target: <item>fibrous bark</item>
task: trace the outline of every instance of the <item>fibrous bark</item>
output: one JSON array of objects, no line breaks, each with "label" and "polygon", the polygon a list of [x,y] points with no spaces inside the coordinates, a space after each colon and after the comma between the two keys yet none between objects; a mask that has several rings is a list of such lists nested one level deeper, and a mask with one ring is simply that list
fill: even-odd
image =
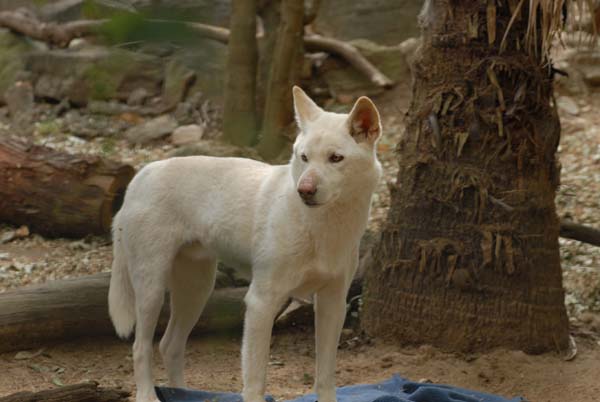
[{"label": "fibrous bark", "polygon": [[292,86],[296,84],[299,77],[303,61],[303,30],[304,6],[302,1],[292,0],[281,0],[281,17],[267,86],[265,108],[261,128],[261,138],[258,147],[259,153],[267,160],[277,157],[281,151],[286,141],[283,135],[286,129],[293,121],[292,94]]},{"label": "fibrous bark", "polygon": [[507,35],[506,48],[500,52],[500,43],[516,2],[430,0],[426,2],[420,18],[424,28],[423,46],[416,59],[412,102],[406,118],[406,130],[398,145],[399,171],[386,226],[374,251],[375,266],[367,271],[363,327],[371,335],[386,335],[404,343],[429,343],[454,351],[482,350],[501,346],[533,352],[565,349],[568,345],[568,322],[565,310],[558,245],[559,224],[553,199],[560,178],[555,156],[561,127],[553,102],[551,72],[541,51],[531,54],[524,50],[527,27],[527,3]]},{"label": "fibrous bark", "polygon": [[[0,353],[4,352],[44,346],[51,342],[65,341],[83,336],[91,336],[114,335],[114,330],[108,314],[107,303],[110,273],[104,273],[71,279],[53,281],[45,284],[25,287],[0,293],[0,340]],[[226,330],[240,328],[243,322],[244,298],[247,287],[216,289],[212,295],[193,331],[204,332]],[[157,330],[158,334],[165,330],[169,315],[168,301],[163,308]]]},{"label": "fibrous bark", "polygon": [[234,0],[232,4],[231,31],[228,50],[227,73],[223,118],[224,137],[230,142],[236,145],[243,146],[253,145],[256,139],[257,128],[256,105],[256,78],[258,54],[256,38],[256,0]]},{"label": "fibrous bark", "polygon": [[14,138],[0,140],[0,221],[20,225],[27,225],[32,230],[45,235],[75,237],[91,234],[103,234],[109,232],[112,217],[119,209],[127,185],[134,175],[133,167],[94,156],[74,155],[56,151],[48,147],[33,145]]}]

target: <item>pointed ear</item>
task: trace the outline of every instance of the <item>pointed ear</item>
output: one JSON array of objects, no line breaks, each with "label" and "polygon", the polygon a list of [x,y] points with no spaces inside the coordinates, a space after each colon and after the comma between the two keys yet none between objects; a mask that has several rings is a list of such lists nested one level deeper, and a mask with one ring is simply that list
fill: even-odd
[{"label": "pointed ear", "polygon": [[366,142],[373,144],[378,140],[382,132],[379,112],[373,102],[368,98],[363,96],[358,99],[349,115],[348,122],[350,133],[356,141],[357,143]]},{"label": "pointed ear", "polygon": [[293,96],[295,113],[295,117],[298,124],[301,130],[305,128],[307,122],[314,121],[323,110],[313,101],[306,94],[300,87],[294,85],[293,90]]}]

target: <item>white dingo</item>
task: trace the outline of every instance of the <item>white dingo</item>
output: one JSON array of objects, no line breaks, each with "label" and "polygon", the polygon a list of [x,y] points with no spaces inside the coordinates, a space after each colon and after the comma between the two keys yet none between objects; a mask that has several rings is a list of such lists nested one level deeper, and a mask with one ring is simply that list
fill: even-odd
[{"label": "white dingo", "polygon": [[288,298],[315,295],[316,333],[316,365],[315,388],[319,402],[335,402],[335,365],[337,347],[345,316],[347,291],[358,265],[359,242],[367,224],[372,196],[381,174],[381,166],[376,156],[376,144],[382,132],[379,112],[366,96],[358,99],[349,115],[323,111],[299,87],[293,87],[296,120],[300,128],[289,165],[275,166],[243,158],[181,157],[150,163],[137,174],[128,187],[123,205],[113,222],[114,256],[109,294],[109,311],[118,335],[128,337],[134,329],[133,361],[137,402],[157,402],[152,375],[152,340],[166,290],[170,291],[171,317],[159,347],[171,387],[184,387],[184,351],[188,336],[197,321],[214,286],[217,259],[252,272],[252,281],[245,298],[246,308],[242,350],[243,398],[245,402],[263,402],[271,333],[275,316]]}]

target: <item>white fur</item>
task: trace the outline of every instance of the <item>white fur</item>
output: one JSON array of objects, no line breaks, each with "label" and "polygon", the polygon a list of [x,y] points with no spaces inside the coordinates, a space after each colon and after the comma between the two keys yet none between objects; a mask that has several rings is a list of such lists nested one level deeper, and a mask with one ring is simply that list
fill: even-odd
[{"label": "white fur", "polygon": [[[335,355],[345,315],[345,296],[358,264],[358,246],[367,223],[372,195],[381,173],[375,149],[381,130],[379,115],[371,100],[360,98],[351,115],[330,113],[320,109],[299,88],[294,87],[296,115],[301,131],[297,138],[290,165],[274,166],[246,159],[201,157],[174,158],[151,163],[141,170],[129,185],[122,208],[113,221],[114,259],[109,295],[109,311],[117,332],[122,337],[128,336],[135,326],[133,357],[138,402],[157,402],[152,377],[152,340],[166,288],[170,290],[171,318],[159,348],[166,365],[170,386],[183,387],[184,350],[188,335],[198,319],[214,285],[217,258],[252,273],[252,281],[245,300],[247,306],[242,350],[243,394],[244,402],[263,402],[271,332],[275,316],[287,298],[316,296],[316,390],[319,402],[335,402]],[[310,207],[303,201],[297,191],[298,183],[307,178],[318,188]],[[332,163],[329,159],[332,153],[343,156],[342,162]]]}]

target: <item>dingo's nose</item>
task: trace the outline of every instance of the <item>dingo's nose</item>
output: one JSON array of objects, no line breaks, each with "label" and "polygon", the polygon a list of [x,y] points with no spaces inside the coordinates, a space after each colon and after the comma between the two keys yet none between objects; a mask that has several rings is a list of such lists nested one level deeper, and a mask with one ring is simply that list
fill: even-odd
[{"label": "dingo's nose", "polygon": [[310,185],[301,184],[298,188],[298,192],[301,198],[305,200],[308,200],[314,197],[314,196],[317,192],[317,190],[316,186]]}]

